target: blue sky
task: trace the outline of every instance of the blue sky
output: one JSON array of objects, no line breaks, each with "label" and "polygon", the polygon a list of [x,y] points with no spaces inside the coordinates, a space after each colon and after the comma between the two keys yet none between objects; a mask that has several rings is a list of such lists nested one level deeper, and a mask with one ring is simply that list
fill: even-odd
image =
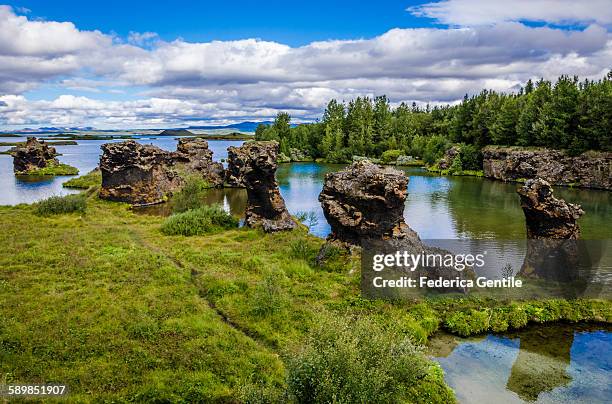
[{"label": "blue sky", "polygon": [[200,2],[179,0],[174,2],[114,1],[25,1],[0,5],[0,128],[48,126],[92,126],[104,128],[175,127],[190,125],[270,119],[280,111],[289,112],[295,121],[303,122],[318,119],[330,98],[347,101],[356,97],[386,94],[395,106],[401,102],[440,104],[453,103],[484,88],[509,92],[516,91],[529,79],[554,79],[563,73],[599,80],[612,66],[612,0],[590,0],[577,7],[575,0],[452,0],[359,2],[355,1],[263,2]]},{"label": "blue sky", "polygon": [[180,37],[192,42],[249,38],[253,37],[282,42],[294,46],[300,46],[316,40],[345,39],[376,36],[393,28],[426,27],[435,22],[431,19],[416,17],[405,10],[409,7],[427,2],[383,0],[377,1],[326,1],[316,0],[295,2],[287,1],[192,1],[178,0],[167,2],[106,0],[102,2],[53,0],[55,1],[15,1],[12,5],[30,10],[29,17],[58,21],[71,21],[82,29],[114,32],[125,37],[131,32],[157,32],[162,39],[170,41]]}]

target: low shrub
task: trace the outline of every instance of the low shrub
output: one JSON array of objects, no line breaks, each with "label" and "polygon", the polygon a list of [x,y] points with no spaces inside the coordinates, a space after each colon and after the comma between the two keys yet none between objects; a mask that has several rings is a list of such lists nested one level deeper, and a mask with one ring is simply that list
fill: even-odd
[{"label": "low shrub", "polygon": [[[441,377],[435,377],[434,367],[404,334],[390,327],[382,327],[373,320],[366,318],[350,320],[340,317],[325,317],[311,333],[300,350],[287,361],[289,392],[298,403],[316,403],[393,402],[420,402],[424,396],[443,398],[442,402],[454,402],[453,393],[444,385]],[[438,380],[426,386],[421,382],[429,376]]]},{"label": "low shrub", "polygon": [[63,214],[76,212],[85,213],[87,204],[85,196],[80,194],[71,194],[73,195],[59,196],[52,196],[35,204],[36,214],[43,216],[58,214]]},{"label": "low shrub", "polygon": [[450,167],[448,171],[452,175],[460,175],[462,172],[462,163],[460,155],[459,154],[454,157],[454,158]]},{"label": "low shrub", "polygon": [[473,145],[462,145],[460,149],[460,153],[462,165],[462,170],[468,170],[477,171],[482,170],[483,166],[483,156],[481,150],[477,146]]},{"label": "low shrub", "polygon": [[309,230],[311,230],[317,226],[319,222],[319,220],[316,212],[314,211],[299,211],[295,213],[295,215],[296,219],[303,224],[308,227]]},{"label": "low shrub", "polygon": [[383,164],[395,163],[400,155],[402,155],[403,152],[400,150],[388,150],[384,152],[383,152],[381,156],[381,160]]},{"label": "low shrub", "polygon": [[238,227],[238,220],[222,209],[221,205],[210,205],[180,213],[174,214],[167,218],[162,225],[161,232],[167,235],[180,235],[189,236],[202,235],[220,231],[227,229]]},{"label": "low shrub", "polygon": [[251,309],[253,313],[258,316],[269,316],[283,311],[288,305],[288,298],[285,291],[287,284],[287,278],[282,272],[268,272],[257,285],[251,303]]}]

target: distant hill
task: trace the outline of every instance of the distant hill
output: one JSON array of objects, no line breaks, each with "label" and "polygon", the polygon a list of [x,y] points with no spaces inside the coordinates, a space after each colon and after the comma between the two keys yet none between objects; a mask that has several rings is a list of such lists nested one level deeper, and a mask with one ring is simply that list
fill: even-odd
[{"label": "distant hill", "polygon": [[234,124],[222,126],[213,126],[215,125],[207,126],[191,126],[187,129],[201,129],[205,130],[220,129],[233,129],[242,132],[254,132],[259,124],[272,124],[271,121],[258,122],[250,121],[247,121]]},{"label": "distant hill", "polygon": [[165,130],[164,130],[157,135],[161,136],[195,136],[195,134],[185,129],[167,129]]}]

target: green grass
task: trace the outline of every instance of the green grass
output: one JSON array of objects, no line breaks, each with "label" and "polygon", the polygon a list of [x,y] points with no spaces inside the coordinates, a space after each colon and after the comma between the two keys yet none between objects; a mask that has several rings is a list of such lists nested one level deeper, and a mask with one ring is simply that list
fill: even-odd
[{"label": "green grass", "polygon": [[453,172],[449,169],[440,169],[435,165],[426,167],[429,172],[437,173],[444,176],[448,175],[457,176],[467,176],[484,177],[484,171],[480,170],[464,170]]},{"label": "green grass", "polygon": [[79,213],[85,213],[87,204],[85,195],[75,194],[74,195],[58,196],[52,196],[35,204],[36,214],[43,216],[63,214],[78,212]]},{"label": "green grass", "polygon": [[[236,228],[190,237],[166,235],[161,231],[165,218],[135,214],[124,204],[101,201],[93,194],[87,198],[87,214],[37,216],[36,205],[0,206],[0,240],[4,253],[0,255],[0,377],[1,383],[66,383],[70,389],[69,401],[150,402],[291,402],[314,393],[321,403],[333,395],[336,402],[352,401],[357,391],[371,397],[433,403],[453,402],[452,393],[444,383],[441,368],[421,354],[420,348],[440,327],[462,335],[523,326],[533,321],[610,321],[610,301],[503,302],[476,298],[426,300],[419,302],[368,301],[360,297],[360,263],[339,250],[331,252],[323,268],[313,265],[313,257],[324,241],[309,235],[304,227],[277,235],[247,228]],[[332,350],[331,341],[338,340],[339,351]],[[306,365],[312,362],[316,373]]]},{"label": "green grass", "polygon": [[205,206],[195,209],[172,215],[165,220],[161,227],[161,231],[166,235],[180,235],[187,236],[204,235],[208,233],[218,232],[227,229],[238,227],[238,220],[222,209],[221,205],[213,205],[209,206]]},{"label": "green grass", "polygon": [[25,172],[21,172],[15,173],[21,175],[34,175],[47,176],[45,175],[54,176],[73,175],[77,175],[80,171],[76,168],[63,163],[57,164],[53,163],[49,163],[46,167],[42,168],[35,169]]},{"label": "green grass", "polygon": [[101,186],[102,180],[102,176],[100,170],[93,170],[87,174],[68,180],[61,185],[66,188],[85,189],[92,187]]}]

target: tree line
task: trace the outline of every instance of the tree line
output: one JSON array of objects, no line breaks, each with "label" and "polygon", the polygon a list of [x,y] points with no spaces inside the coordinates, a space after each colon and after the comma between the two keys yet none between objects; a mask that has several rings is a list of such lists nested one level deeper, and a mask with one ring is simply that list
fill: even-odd
[{"label": "tree line", "polygon": [[376,158],[402,154],[417,156],[432,165],[453,143],[462,144],[466,151],[466,169],[480,169],[477,155],[482,147],[490,144],[546,147],[567,150],[572,156],[588,150],[612,151],[612,71],[599,81],[586,80],[580,81],[577,77],[561,76],[553,83],[544,79],[534,82],[530,80],[518,92],[509,94],[488,90],[481,91],[478,95],[467,96],[457,105],[436,106],[432,108],[403,103],[392,109],[387,96],[359,97],[346,103],[333,100],[329,102],[320,121],[291,127],[289,114],[279,113],[272,125],[259,125],[255,134],[256,140],[278,140],[283,153],[288,155],[293,147],[307,153],[313,158],[322,158],[330,162],[348,162],[356,155]]}]

